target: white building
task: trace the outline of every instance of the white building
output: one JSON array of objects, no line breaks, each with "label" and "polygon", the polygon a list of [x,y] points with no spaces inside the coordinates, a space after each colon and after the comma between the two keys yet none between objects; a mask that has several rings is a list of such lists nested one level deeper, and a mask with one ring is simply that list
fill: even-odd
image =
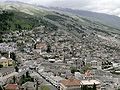
[{"label": "white building", "polygon": [[91,67],[94,69],[96,69],[101,70],[102,68],[102,62],[95,60],[94,60],[90,62]]},{"label": "white building", "polygon": [[94,83],[96,86],[96,90],[101,90],[101,83],[99,81],[95,80],[82,80],[81,82],[81,86],[84,86],[93,87]]}]

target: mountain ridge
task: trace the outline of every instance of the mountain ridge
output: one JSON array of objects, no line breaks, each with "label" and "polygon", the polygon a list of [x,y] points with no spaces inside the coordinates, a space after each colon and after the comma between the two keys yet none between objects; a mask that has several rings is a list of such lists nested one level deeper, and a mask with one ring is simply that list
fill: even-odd
[{"label": "mountain ridge", "polygon": [[108,14],[95,12],[83,10],[75,9],[67,8],[53,7],[49,7],[49,9],[60,11],[65,13],[66,12],[76,15],[78,15],[82,16],[91,20],[97,21],[106,25],[107,25],[118,28],[119,30],[120,28],[120,23],[119,25],[120,21],[120,17],[114,15],[110,15]]}]

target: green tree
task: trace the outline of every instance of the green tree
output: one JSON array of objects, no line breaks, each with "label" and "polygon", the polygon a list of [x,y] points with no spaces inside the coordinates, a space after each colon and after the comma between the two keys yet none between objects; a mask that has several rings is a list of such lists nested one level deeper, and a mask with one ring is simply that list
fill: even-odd
[{"label": "green tree", "polygon": [[15,67],[15,71],[18,72],[19,70],[19,69],[16,65]]},{"label": "green tree", "polygon": [[17,77],[13,76],[13,83],[16,83],[16,78]]},{"label": "green tree", "polygon": [[4,90],[4,89],[0,84],[0,90]]},{"label": "green tree", "polygon": [[96,90],[96,84],[94,82],[93,89],[94,90]]},{"label": "green tree", "polygon": [[46,52],[49,53],[51,52],[51,47],[48,43]]},{"label": "green tree", "polygon": [[0,68],[2,68],[4,66],[0,64]]},{"label": "green tree", "polygon": [[75,67],[71,67],[71,73],[74,75],[75,72],[77,72],[77,69]]},{"label": "green tree", "polygon": [[14,52],[10,53],[10,58],[13,58],[11,59],[16,60],[16,56]]},{"label": "green tree", "polygon": [[28,70],[26,73],[26,78],[29,78],[30,76]]}]

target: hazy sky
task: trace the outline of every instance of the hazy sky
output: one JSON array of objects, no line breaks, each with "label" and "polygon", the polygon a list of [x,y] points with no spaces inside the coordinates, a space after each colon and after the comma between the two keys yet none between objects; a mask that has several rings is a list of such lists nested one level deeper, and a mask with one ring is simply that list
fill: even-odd
[{"label": "hazy sky", "polygon": [[120,16],[120,0],[0,0],[1,1],[18,1],[30,3],[43,5],[50,6],[62,7],[71,8],[79,9],[83,10],[87,10],[97,12],[106,13],[114,15]]}]

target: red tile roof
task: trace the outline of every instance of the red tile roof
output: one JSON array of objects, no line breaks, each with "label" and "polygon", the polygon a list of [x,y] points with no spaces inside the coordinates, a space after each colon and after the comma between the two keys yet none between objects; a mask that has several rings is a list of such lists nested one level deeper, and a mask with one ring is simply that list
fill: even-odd
[{"label": "red tile roof", "polygon": [[18,88],[17,84],[8,84],[5,86],[5,90],[17,90],[17,86]]},{"label": "red tile roof", "polygon": [[48,46],[44,43],[37,43],[36,46],[37,49],[44,48]]},{"label": "red tile roof", "polygon": [[85,72],[85,76],[89,76],[87,77],[92,76],[92,74],[90,70],[88,70]]},{"label": "red tile roof", "polygon": [[64,79],[66,80],[61,80],[60,83],[64,85],[65,86],[71,87],[70,86],[72,87],[73,86],[80,86],[80,80],[76,79]]}]

